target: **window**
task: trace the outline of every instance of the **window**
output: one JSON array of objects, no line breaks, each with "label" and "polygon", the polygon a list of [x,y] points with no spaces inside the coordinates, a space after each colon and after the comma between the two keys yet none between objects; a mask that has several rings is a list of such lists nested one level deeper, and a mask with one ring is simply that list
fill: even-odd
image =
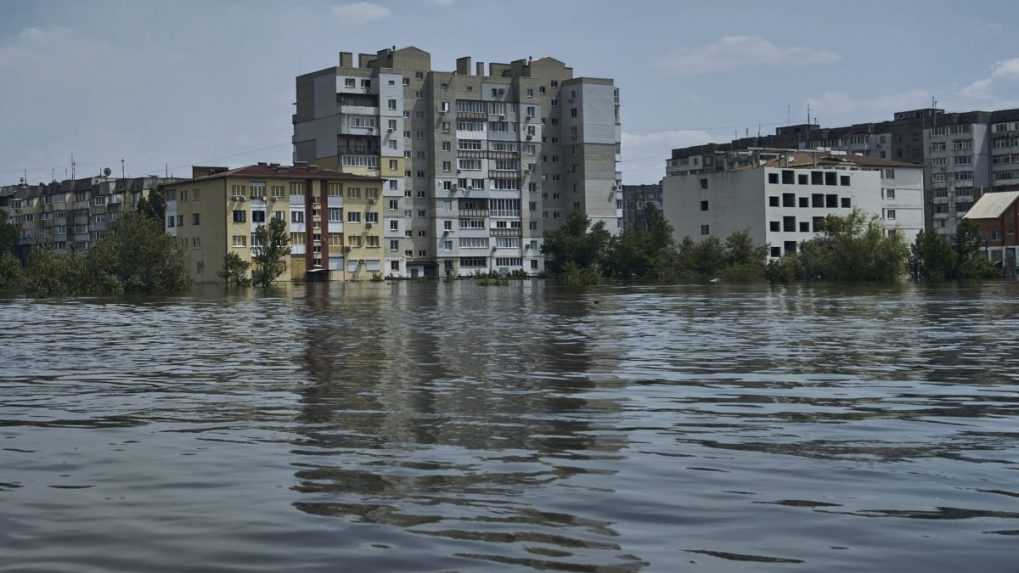
[{"label": "window", "polygon": [[810,232],[810,223],[805,221],[799,223],[799,231],[802,232]]},{"label": "window", "polygon": [[838,207],[838,196],[833,194],[825,195],[825,208],[834,208]]},{"label": "window", "polygon": [[798,204],[799,208],[808,208],[809,206],[809,199],[806,197],[802,197],[798,198]]},{"label": "window", "polygon": [[304,218],[305,214],[304,211],[299,211],[295,210],[291,212],[291,223],[304,223]]},{"label": "window", "polygon": [[328,208],[328,221],[331,222],[338,223],[342,222],[342,208]]},{"label": "window", "polygon": [[707,201],[701,201],[700,204],[700,210],[703,211],[708,211],[709,209],[709,202]]},{"label": "window", "polygon": [[200,224],[200,213],[192,213],[192,225],[196,226]]},{"label": "window", "polygon": [[181,215],[177,215],[177,226],[181,228],[184,224],[184,217],[181,213]]},{"label": "window", "polygon": [[827,186],[833,186],[837,185],[837,174],[834,172],[824,172],[824,179],[825,177],[824,184]]},{"label": "window", "polygon": [[785,252],[787,255],[796,254],[797,250],[797,243],[794,241],[785,241],[784,246]]},{"label": "window", "polygon": [[451,165],[451,161],[443,161],[442,164],[442,171],[445,172],[450,172],[452,168]]},{"label": "window", "polygon": [[795,172],[791,170],[783,170],[781,176],[782,180],[782,184],[795,184]]},{"label": "window", "polygon": [[804,173],[799,173],[797,177],[798,177],[798,184],[800,185],[804,185],[808,184],[808,174]]},{"label": "window", "polygon": [[851,199],[848,197],[844,197],[842,198],[841,199],[841,207],[844,208],[851,208]]},{"label": "window", "polygon": [[345,87],[350,88],[355,88],[356,86],[356,82],[355,78],[345,78]]},{"label": "window", "polygon": [[361,222],[361,212],[353,211],[349,211],[347,214],[347,223],[357,223]]},{"label": "window", "polygon": [[392,98],[388,99],[388,109],[391,110],[396,110],[397,108],[397,103],[396,99]]},{"label": "window", "polygon": [[255,210],[251,212],[252,216],[252,222],[257,223],[265,223],[265,210]]},{"label": "window", "polygon": [[285,221],[285,213],[282,211],[275,211],[273,214],[273,219],[279,221]]},{"label": "window", "polygon": [[823,232],[825,224],[825,217],[813,217],[812,222],[814,232]]},{"label": "window", "polygon": [[779,207],[780,205],[780,201],[779,197],[775,196],[770,196],[769,199],[769,206],[774,207]]},{"label": "window", "polygon": [[247,242],[247,237],[244,235],[232,235],[232,247],[246,247]]},{"label": "window", "polygon": [[885,218],[888,220],[895,220],[896,218],[896,211],[893,209],[886,209],[885,214]]},{"label": "window", "polygon": [[242,210],[233,210],[233,223],[242,223],[246,222],[246,211]]},{"label": "window", "polygon": [[778,221],[771,221],[769,224],[769,228],[771,232],[780,232],[781,230],[781,223]]},{"label": "window", "polygon": [[779,247],[771,247],[770,250],[770,256],[776,258],[780,257],[781,255],[781,248]]},{"label": "window", "polygon": [[777,173],[769,173],[768,176],[768,183],[771,184],[778,184],[779,182],[779,174]]},{"label": "window", "polygon": [[378,236],[369,235],[365,238],[366,240],[366,246],[369,248],[378,248],[380,245],[380,241]]},{"label": "window", "polygon": [[[700,181],[700,188],[703,189],[708,189],[709,187],[709,182],[707,178],[701,178]],[[553,161],[554,161],[558,158],[555,156],[553,156]]]},{"label": "window", "polygon": [[796,232],[796,218],[791,216],[783,217],[783,232]]},{"label": "window", "polygon": [[378,212],[365,212],[365,223],[379,223],[379,216]]},{"label": "window", "polygon": [[823,172],[819,171],[812,171],[810,175],[811,177],[811,185],[822,185],[824,182],[824,177]]},{"label": "window", "polygon": [[783,193],[782,196],[782,207],[796,207],[796,198],[795,194],[789,193]]},{"label": "window", "polygon": [[444,230],[452,230],[452,221],[447,220],[443,222],[444,228]]},{"label": "window", "polygon": [[175,217],[171,215],[167,217],[167,227],[170,228],[174,228],[175,226]]},{"label": "window", "polygon": [[893,189],[886,189],[885,192],[885,199],[888,200],[894,200],[895,198],[895,190]]},{"label": "window", "polygon": [[700,233],[702,236],[711,234],[710,233],[710,225],[701,225],[700,228]]},{"label": "window", "polygon": [[824,208],[824,194],[811,194],[811,206],[814,208]]},{"label": "window", "polygon": [[846,175],[841,175],[840,178],[840,185],[843,186],[850,186],[850,176]]}]

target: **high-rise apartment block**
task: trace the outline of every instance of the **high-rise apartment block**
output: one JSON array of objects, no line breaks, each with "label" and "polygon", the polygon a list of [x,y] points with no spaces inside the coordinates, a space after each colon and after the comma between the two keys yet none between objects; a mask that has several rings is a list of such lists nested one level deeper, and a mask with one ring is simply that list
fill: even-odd
[{"label": "high-rise apartment block", "polygon": [[541,251],[543,232],[556,229],[570,211],[580,210],[615,233],[620,229],[622,214],[621,174],[618,170],[620,134],[619,95],[611,79],[573,77],[573,69],[553,58],[518,60],[508,63],[472,64],[471,57],[458,58],[455,71],[432,71],[430,54],[415,47],[393,48],[370,54],[339,53],[339,65],[297,77],[293,140],[295,164],[306,162],[345,173],[382,178],[384,275],[390,277],[466,275],[492,271],[542,272],[545,263]]},{"label": "high-rise apartment block", "polygon": [[915,163],[925,169],[925,227],[939,233],[954,234],[964,215],[984,193],[1019,189],[1019,109],[949,113],[936,107],[894,113],[891,121],[858,124],[844,127],[824,128],[812,123],[779,127],[775,134],[737,139],[725,144],[710,144],[673,150],[666,164],[667,175],[679,175],[712,168],[715,154],[761,147],[809,150],[826,149],[845,151],[871,158]]}]

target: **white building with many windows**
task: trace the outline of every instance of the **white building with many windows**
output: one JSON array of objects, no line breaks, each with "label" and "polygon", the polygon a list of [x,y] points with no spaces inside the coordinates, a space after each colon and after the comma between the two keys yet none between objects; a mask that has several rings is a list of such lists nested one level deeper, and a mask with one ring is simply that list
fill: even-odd
[{"label": "white building with many windows", "polygon": [[855,208],[879,218],[887,234],[901,233],[906,243],[911,243],[924,226],[923,169],[921,165],[828,151],[811,152],[776,149],[751,149],[743,151],[724,152],[712,157],[713,168],[683,175],[670,175],[663,179],[663,212],[672,225],[677,242],[687,236],[696,240],[713,236],[722,239],[735,232],[748,231],[755,242],[768,246],[771,258],[796,253],[802,243],[816,237],[828,215],[846,216]]}]

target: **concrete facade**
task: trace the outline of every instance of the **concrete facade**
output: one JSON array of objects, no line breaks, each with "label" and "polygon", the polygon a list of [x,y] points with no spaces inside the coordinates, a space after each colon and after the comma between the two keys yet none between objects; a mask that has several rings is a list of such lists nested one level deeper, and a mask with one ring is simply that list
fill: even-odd
[{"label": "concrete facade", "polygon": [[340,53],[338,66],[297,77],[297,112],[294,116],[294,162],[310,162],[348,172],[383,178],[385,275],[393,278],[522,271],[532,275],[544,271],[544,258],[540,252],[544,232],[557,228],[571,210],[582,209],[594,222],[603,221],[611,232],[619,232],[622,216],[621,174],[618,167],[620,132],[618,91],[610,79],[573,78],[573,70],[554,58],[485,64],[466,57],[457,59],[455,71],[433,71],[429,53],[411,46],[365,54]]}]

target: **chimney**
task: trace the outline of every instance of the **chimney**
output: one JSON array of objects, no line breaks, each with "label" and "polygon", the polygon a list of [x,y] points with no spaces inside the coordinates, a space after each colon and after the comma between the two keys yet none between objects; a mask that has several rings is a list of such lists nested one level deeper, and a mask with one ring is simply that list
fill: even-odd
[{"label": "chimney", "polygon": [[461,57],[456,60],[456,71],[458,75],[470,76],[471,72],[471,64],[472,58],[468,56],[466,57]]},{"label": "chimney", "polygon": [[354,67],[353,62],[353,54],[350,52],[339,52],[339,67],[344,68],[350,68]]},{"label": "chimney", "polygon": [[477,62],[476,65],[476,75],[480,77],[484,77],[484,62]]}]

